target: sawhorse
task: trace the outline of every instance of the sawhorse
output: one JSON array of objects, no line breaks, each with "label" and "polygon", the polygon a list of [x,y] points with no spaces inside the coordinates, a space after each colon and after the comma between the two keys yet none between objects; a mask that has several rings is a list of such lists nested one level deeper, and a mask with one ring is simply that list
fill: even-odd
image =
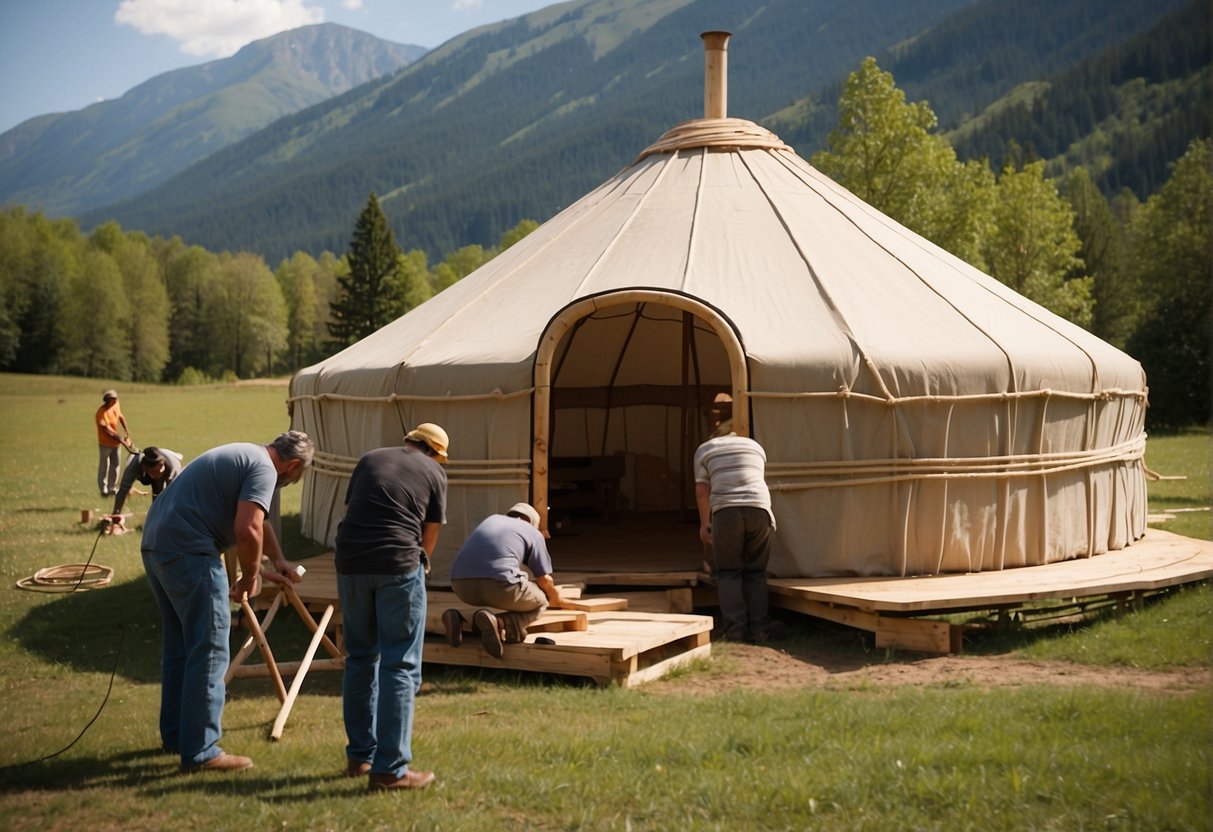
[{"label": "sawhorse", "polygon": [[[280,703],[280,708],[271,728],[270,737],[274,741],[281,738],[285,725],[307,674],[312,669],[342,670],[345,663],[344,655],[337,645],[325,634],[335,614],[335,603],[326,603],[318,624],[292,585],[264,581],[265,590],[273,590],[273,598],[260,622],[252,606],[247,599],[242,600],[243,619],[251,632],[231,660],[225,678],[225,685],[235,678],[262,677],[267,676],[273,680]],[[312,637],[301,661],[280,663],[276,661],[266,635],[285,599],[312,633]],[[262,664],[244,664],[254,648],[259,648],[263,659]],[[330,658],[315,659],[315,654],[322,644]],[[294,675],[289,692],[283,681],[283,674]]]}]

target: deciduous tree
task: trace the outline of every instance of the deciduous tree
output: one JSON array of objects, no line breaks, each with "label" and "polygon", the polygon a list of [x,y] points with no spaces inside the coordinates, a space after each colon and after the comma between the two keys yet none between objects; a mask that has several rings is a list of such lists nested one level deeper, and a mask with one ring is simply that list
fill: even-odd
[{"label": "deciduous tree", "polygon": [[130,308],[126,300],[122,273],[114,257],[102,248],[89,247],[83,251],[81,268],[71,275],[59,321],[61,350],[58,354],[58,371],[68,374],[123,379],[131,379]]},{"label": "deciduous tree", "polygon": [[224,369],[230,369],[239,377],[250,377],[270,368],[277,352],[285,348],[287,328],[285,303],[273,274],[259,256],[247,253],[221,256],[217,285],[208,313],[225,354]]},{"label": "deciduous tree", "polygon": [[1083,266],[1077,255],[1081,244],[1073,228],[1073,212],[1051,181],[1044,177],[1044,162],[1039,160],[1025,165],[1020,171],[1009,165],[999,179],[993,221],[983,247],[989,273],[1001,282],[1059,315],[1085,327],[1090,327],[1093,311],[1090,276],[1066,278]]},{"label": "deciduous tree", "polygon": [[1129,349],[1146,367],[1150,391],[1149,424],[1166,428],[1209,423],[1213,363],[1210,353],[1213,336],[1213,280],[1210,244],[1213,239],[1213,176],[1210,172],[1213,139],[1193,142],[1159,192],[1148,199],[1136,215],[1130,231],[1134,267],[1140,275],[1146,309],[1142,325],[1129,342]]},{"label": "deciduous tree", "polygon": [[981,241],[991,208],[993,177],[987,166],[980,162],[960,163],[945,137],[932,134],[937,119],[926,102],[906,103],[904,92],[896,87],[891,73],[880,70],[874,58],[869,57],[848,77],[839,105],[839,125],[828,136],[829,149],[813,155],[812,164],[877,209],[967,261],[981,267]]},{"label": "deciduous tree", "polygon": [[121,273],[125,298],[130,313],[123,317],[127,330],[127,342],[131,351],[130,370],[133,380],[159,382],[169,357],[169,329],[171,314],[168,295],[158,262],[152,254],[150,240],[142,233],[123,233],[117,223],[110,222],[95,229],[88,240],[91,245],[111,255]]}]

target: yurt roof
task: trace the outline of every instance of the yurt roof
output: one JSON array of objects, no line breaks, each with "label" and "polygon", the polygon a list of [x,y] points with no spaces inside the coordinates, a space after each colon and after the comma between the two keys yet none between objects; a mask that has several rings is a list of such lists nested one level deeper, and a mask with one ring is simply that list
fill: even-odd
[{"label": "yurt roof", "polygon": [[441,368],[436,378],[410,374],[410,381],[438,394],[473,394],[497,387],[526,387],[537,340],[554,313],[576,299],[637,286],[684,294],[717,308],[735,326],[761,385],[774,389],[846,390],[885,398],[1025,391],[1042,388],[1076,392],[1142,387],[1142,372],[1136,361],[891,220],[813,168],[767,129],[738,118],[703,118],[677,125],[639,155],[637,160],[487,264],[417,308],[316,367],[301,372],[332,378],[328,392],[369,392],[394,385],[384,368]]}]

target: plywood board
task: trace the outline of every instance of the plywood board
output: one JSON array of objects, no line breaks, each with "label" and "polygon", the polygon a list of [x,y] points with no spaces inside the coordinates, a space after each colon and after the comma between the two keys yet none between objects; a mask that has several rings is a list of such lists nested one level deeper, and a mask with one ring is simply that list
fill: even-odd
[{"label": "plywood board", "polygon": [[628,602],[625,598],[600,596],[574,599],[565,598],[565,609],[577,610],[584,612],[594,612],[624,610],[628,609]]}]

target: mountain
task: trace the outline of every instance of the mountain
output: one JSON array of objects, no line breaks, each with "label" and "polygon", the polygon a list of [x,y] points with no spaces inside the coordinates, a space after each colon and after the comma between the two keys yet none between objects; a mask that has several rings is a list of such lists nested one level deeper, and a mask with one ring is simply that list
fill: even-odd
[{"label": "mountain", "polygon": [[296,250],[344,252],[354,221],[371,191],[376,192],[401,244],[437,255],[468,243],[491,243],[522,217],[545,219],[616,171],[675,123],[702,114],[703,48],[698,33],[713,29],[731,30],[730,80],[734,114],[756,119],[793,99],[792,90],[814,89],[853,67],[873,48],[910,38],[972,0],[769,0],[759,3],[731,0],[575,0],[463,34],[396,74],[282,120],[242,142],[225,148],[156,190],[80,218],[85,225],[115,219],[123,226],[162,235],[175,234],[205,247],[258,251],[273,263]]},{"label": "mountain", "polygon": [[[1071,70],[1140,35],[1192,0],[1163,0],[1148,3],[1137,0],[1025,0],[981,0],[949,16],[926,32],[875,55],[882,69],[890,71],[909,101],[927,100],[945,133],[962,129],[1020,94],[1030,85]],[[812,93],[772,118],[768,125],[786,141],[819,149],[837,122],[836,104],[844,79],[841,75],[835,84]]]},{"label": "mountain", "polygon": [[1031,155],[1050,160],[1052,169],[1059,172],[1081,164],[1105,194],[1114,195],[1127,187],[1142,200],[1163,185],[1169,175],[1169,164],[1185,153],[1192,138],[1213,135],[1213,25],[1207,0],[1199,0],[1162,18],[1155,26],[1056,76],[1016,89],[987,108],[987,112],[950,132],[949,137],[961,158],[987,158],[997,170],[1003,165],[1009,140]]},{"label": "mountain", "polygon": [[117,99],[98,103],[78,111],[35,117],[0,135],[0,202],[25,203],[53,215],[78,214],[146,191],[218,150],[260,130],[276,120],[406,66],[427,52],[423,47],[394,44],[337,24],[319,24],[282,33],[247,45],[231,57],[158,75]]},{"label": "mountain", "polygon": [[944,0],[770,0],[742,4],[732,0],[571,0],[525,16],[467,32],[398,72],[292,115],[210,156],[156,189],[79,218],[86,227],[114,218],[125,228],[181,238],[213,250],[250,250],[276,262],[298,250],[343,252],[368,192],[375,191],[401,245],[438,256],[470,243],[491,244],[523,217],[544,220],[610,176],[675,123],[702,114],[703,52],[698,33],[716,28],[734,32],[729,47],[729,114],[766,123],[806,156],[823,147],[842,81],[869,54],[878,56],[914,101],[924,98],[951,122],[961,123],[1021,85],[1079,65],[1155,24],[1185,0]]}]

